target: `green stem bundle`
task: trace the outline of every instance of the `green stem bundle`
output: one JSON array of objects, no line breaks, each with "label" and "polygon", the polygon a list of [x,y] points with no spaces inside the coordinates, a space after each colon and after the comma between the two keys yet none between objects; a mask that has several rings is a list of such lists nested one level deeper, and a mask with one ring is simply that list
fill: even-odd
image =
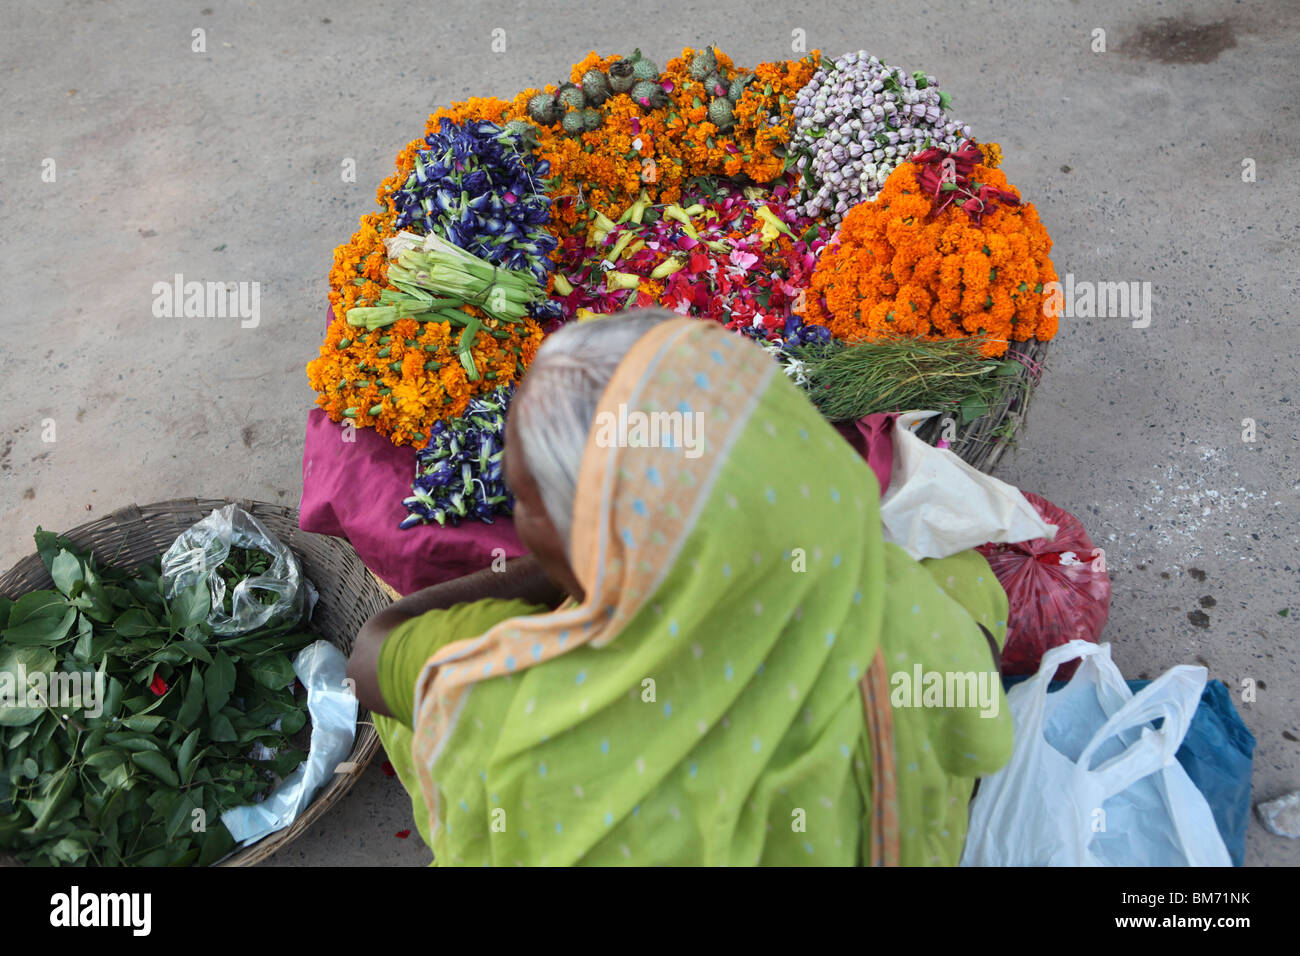
[{"label": "green stem bundle", "polygon": [[809,396],[830,421],[851,421],[873,413],[918,409],[990,406],[998,399],[1006,382],[1006,376],[1016,371],[1015,361],[992,361],[980,355],[982,340],[977,337],[937,340],[910,338],[889,338],[848,345],[840,342],[801,346],[790,350],[790,355],[804,364]]},{"label": "green stem bundle", "polygon": [[388,279],[394,288],[382,290],[377,305],[350,309],[346,317],[348,324],[371,331],[388,326],[402,319],[446,322],[455,327],[464,328],[471,325],[471,316],[461,309],[467,305],[476,306],[497,320],[515,323],[523,321],[531,304],[545,299],[545,291],[530,272],[500,268],[432,234],[423,238],[404,231],[387,241],[390,260]]}]

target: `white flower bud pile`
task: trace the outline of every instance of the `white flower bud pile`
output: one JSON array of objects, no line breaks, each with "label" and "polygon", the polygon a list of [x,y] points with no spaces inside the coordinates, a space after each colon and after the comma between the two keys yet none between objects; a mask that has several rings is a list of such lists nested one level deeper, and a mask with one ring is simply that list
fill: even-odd
[{"label": "white flower bud pile", "polygon": [[970,135],[970,127],[946,116],[948,97],[940,91],[933,76],[894,69],[864,51],[839,56],[830,68],[822,67],[798,94],[793,111],[795,127],[788,155],[795,157],[794,170],[802,176],[803,190],[792,193],[791,205],[799,215],[822,218],[836,226],[854,204],[875,197],[894,168],[916,153],[933,145],[953,151]]}]

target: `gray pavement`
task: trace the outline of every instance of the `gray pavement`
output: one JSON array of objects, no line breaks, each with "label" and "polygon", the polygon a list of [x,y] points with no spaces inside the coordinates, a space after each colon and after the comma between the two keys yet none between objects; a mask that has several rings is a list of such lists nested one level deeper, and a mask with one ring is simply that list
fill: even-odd
[{"label": "gray pavement", "polygon": [[[1154,676],[1176,663],[1200,662],[1238,691],[1239,708],[1257,738],[1255,798],[1265,800],[1300,786],[1300,690],[1297,686],[1300,346],[1294,314],[1300,282],[1296,176],[1299,16],[1292,0],[1229,2],[806,2],[797,4],[394,2],[20,2],[6,3],[0,45],[0,259],[8,286],[0,304],[0,567],[28,553],[36,524],[63,530],[124,505],[192,495],[297,502],[304,420],[312,399],[303,368],[319,344],[332,247],[349,236],[396,155],[435,106],[472,95],[503,95],[555,79],[588,50],[625,51],[636,45],[661,62],[685,46],[716,42],[743,65],[790,55],[793,30],[830,55],[863,47],[895,66],[934,73],[978,138],[1003,143],[1007,175],[1037,207],[1055,240],[1054,264],[1080,282],[1150,282],[1150,326],[1124,318],[1064,318],[1019,449],[1002,460],[999,476],[1077,513],[1105,553],[1115,586],[1107,637],[1126,676]],[[411,827],[405,792],[375,764],[348,798],[273,863],[414,865],[429,859]],[[153,285],[174,277],[260,283],[260,322],[155,317]],[[1300,864],[1300,845],[1251,825],[1249,864]],[[505,30],[506,52],[492,53],[493,30]],[[1239,700],[1246,679],[1257,688],[1254,703]],[[356,182],[340,175],[351,159]]]}]

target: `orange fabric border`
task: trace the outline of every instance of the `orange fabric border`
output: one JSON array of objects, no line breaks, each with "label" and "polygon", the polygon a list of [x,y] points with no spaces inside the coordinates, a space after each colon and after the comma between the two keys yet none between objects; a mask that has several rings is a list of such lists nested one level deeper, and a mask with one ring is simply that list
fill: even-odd
[{"label": "orange fabric border", "polygon": [[871,665],[860,682],[867,730],[872,750],[872,789],[870,862],[872,866],[900,866],[900,834],[892,712],[889,701],[887,665],[879,647]]}]

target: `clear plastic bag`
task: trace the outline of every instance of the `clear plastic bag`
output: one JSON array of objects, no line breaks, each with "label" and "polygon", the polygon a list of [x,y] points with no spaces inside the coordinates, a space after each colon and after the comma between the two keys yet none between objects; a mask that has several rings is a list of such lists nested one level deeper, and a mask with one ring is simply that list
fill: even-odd
[{"label": "clear plastic bag", "polygon": [[[317,599],[317,592],[305,576],[295,555],[252,515],[232,503],[213,512],[179,535],[162,558],[161,567],[167,599],[206,581],[211,598],[211,609],[207,621],[217,636],[232,636],[289,621],[304,620],[309,617]],[[250,576],[236,583],[230,594],[230,612],[225,611],[227,584],[217,569],[227,560],[232,547],[262,551],[271,558],[270,567],[263,573]]]}]

